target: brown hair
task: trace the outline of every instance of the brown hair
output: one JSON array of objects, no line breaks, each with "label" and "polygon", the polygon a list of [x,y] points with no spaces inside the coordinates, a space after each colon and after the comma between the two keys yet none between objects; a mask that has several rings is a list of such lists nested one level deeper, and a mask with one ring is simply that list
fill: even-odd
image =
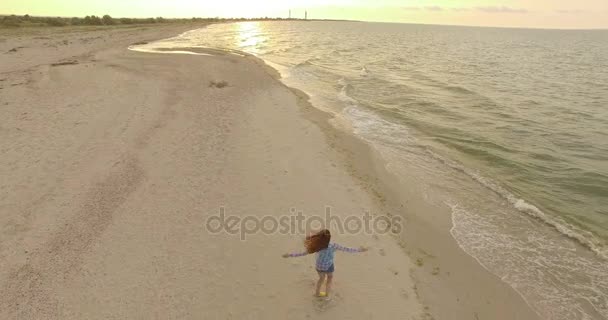
[{"label": "brown hair", "polygon": [[306,251],[310,254],[311,253],[315,253],[322,250],[327,248],[329,244],[331,236],[330,231],[326,229],[324,229],[314,234],[307,236],[305,242]]}]

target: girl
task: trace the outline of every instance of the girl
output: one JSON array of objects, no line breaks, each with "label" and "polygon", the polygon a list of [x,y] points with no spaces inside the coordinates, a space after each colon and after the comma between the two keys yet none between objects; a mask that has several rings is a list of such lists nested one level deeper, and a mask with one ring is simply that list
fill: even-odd
[{"label": "girl", "polygon": [[[316,287],[315,295],[319,297],[328,297],[330,293],[334,269],[334,254],[336,250],[339,250],[349,252],[363,252],[367,251],[367,248],[361,247],[359,249],[344,247],[335,243],[330,243],[331,234],[329,230],[325,229],[315,234],[306,237],[305,244],[306,251],[299,253],[284,254],[283,258],[294,257],[298,257],[313,253],[317,253],[316,263],[316,267],[319,277]],[[325,292],[321,292],[321,287],[325,278],[327,278]]]}]

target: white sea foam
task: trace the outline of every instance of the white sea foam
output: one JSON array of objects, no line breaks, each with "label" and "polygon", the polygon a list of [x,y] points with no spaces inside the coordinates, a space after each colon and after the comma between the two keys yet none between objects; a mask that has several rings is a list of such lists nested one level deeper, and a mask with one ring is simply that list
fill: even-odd
[{"label": "white sea foam", "polygon": [[160,50],[153,48],[149,48],[137,46],[130,46],[129,45],[128,50],[140,52],[152,53],[169,54],[183,54],[192,55],[209,56],[213,56],[212,54],[204,53],[199,53],[191,51],[183,50]]},{"label": "white sea foam", "polygon": [[[591,233],[566,222],[558,217],[545,214],[542,210],[523,199],[516,196],[494,181],[473,170],[469,169],[454,161],[446,158],[434,152],[431,148],[425,147],[425,151],[433,158],[453,169],[465,174],[488,189],[505,199],[518,211],[540,220],[569,238],[577,241],[591,250],[603,259],[608,259],[608,250],[601,240]],[[348,105],[344,112],[352,123],[356,133],[366,137],[373,137],[372,142],[382,142],[396,147],[405,144],[415,144],[414,139],[405,126],[385,120],[371,112],[363,111],[355,99],[348,95],[349,84],[345,78],[341,78],[338,82],[341,88],[338,94],[339,100]]]},{"label": "white sea foam", "polygon": [[[450,231],[461,247],[487,269],[499,276],[525,297],[535,297],[532,307],[545,319],[598,319],[598,316],[608,316],[608,297],[603,293],[608,287],[608,264],[581,254],[573,244],[535,227],[534,221],[506,215],[493,215],[452,202],[446,203],[452,210],[453,227]],[[584,277],[577,276],[582,270],[586,271]],[[521,235],[513,234],[518,229]]]},{"label": "white sea foam", "polygon": [[341,88],[338,94],[338,99],[344,103],[349,107],[357,105],[357,101],[348,95],[348,92],[347,92],[349,85],[345,79],[346,78],[341,78],[338,82],[338,83],[341,87]]},{"label": "white sea foam", "polygon": [[523,199],[519,198],[492,180],[483,176],[477,172],[467,168],[462,165],[437,154],[430,149],[426,149],[429,155],[453,169],[465,174],[485,187],[507,200],[515,209],[532,217],[536,218],[557,230],[564,235],[578,242],[591,250],[602,259],[608,259],[608,251],[605,245],[596,236],[589,232],[581,229],[569,223],[558,217],[545,214],[542,210]]}]

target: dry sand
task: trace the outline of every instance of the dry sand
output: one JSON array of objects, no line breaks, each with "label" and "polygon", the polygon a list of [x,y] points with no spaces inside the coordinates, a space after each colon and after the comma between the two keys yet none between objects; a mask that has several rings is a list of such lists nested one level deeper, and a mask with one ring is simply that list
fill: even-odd
[{"label": "dry sand", "polygon": [[[427,221],[427,215],[409,215],[407,236],[335,235],[333,240],[346,246],[369,246],[371,251],[359,254],[337,253],[334,297],[328,302],[312,297],[316,276],[313,256],[283,260],[279,255],[301,249],[302,235],[255,234],[243,241],[228,233],[212,234],[205,229],[206,220],[224,207],[227,215],[259,217],[285,215],[294,207],[308,215],[322,215],[326,205],[338,216],[400,211],[389,186],[378,182],[382,164],[363,143],[328,126],[326,115],[307,104],[305,97],[282,85],[271,71],[255,59],[214,52],[213,56],[141,53],[127,50],[127,45],[175,35],[195,26],[171,25],[103,30],[63,29],[0,31],[0,247],[0,319],[306,319],[534,319],[534,315],[517,294],[460,251],[449,237],[449,226]],[[211,81],[225,81],[227,86],[210,86]],[[426,264],[419,261],[421,251],[428,255]],[[410,208],[424,209],[423,203]]]}]

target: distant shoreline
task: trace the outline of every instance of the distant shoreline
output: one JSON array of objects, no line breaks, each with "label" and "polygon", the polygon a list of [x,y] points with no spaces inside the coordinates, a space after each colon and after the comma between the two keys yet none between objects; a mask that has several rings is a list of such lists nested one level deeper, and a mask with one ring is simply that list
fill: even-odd
[{"label": "distant shoreline", "polygon": [[[164,18],[160,17],[154,18],[137,18],[122,17],[118,18],[112,18],[117,21],[108,25],[121,25],[120,21],[133,21],[125,23],[131,25],[136,25],[156,23],[177,23],[194,22],[219,23],[234,22],[257,21],[290,21],[323,22],[350,22],[373,23],[400,24],[445,27],[478,28],[528,30],[565,31],[608,31],[608,28],[557,28],[535,27],[507,26],[462,25],[450,24],[441,24],[415,23],[404,21],[376,21],[372,20],[366,21],[362,20],[340,19],[312,19],[290,18],[274,17],[240,18],[236,17],[230,18],[209,17],[179,18]],[[69,20],[76,19],[86,19],[86,17],[97,17],[95,16],[78,17],[64,16],[36,16],[8,14],[0,14],[0,28],[46,26],[57,27],[66,26],[70,26]],[[33,19],[38,19],[40,25],[29,25],[21,23],[3,23],[3,19],[8,18],[21,18],[26,17]],[[105,26],[103,22],[99,21],[88,25]],[[97,18],[102,21],[102,16]]]},{"label": "distant shoreline", "polygon": [[171,24],[178,23],[219,23],[234,22],[257,21],[344,21],[356,22],[355,20],[323,19],[279,18],[281,17],[271,18],[267,17],[249,18],[201,18],[197,17],[191,18],[165,18],[161,17],[151,18],[129,18],[125,17],[115,18],[108,15],[100,16],[95,15],[82,17],[58,16],[31,16],[27,14],[23,15],[4,15],[0,14],[0,29],[5,28],[55,27],[84,26],[102,26],[109,27],[109,26]]}]

